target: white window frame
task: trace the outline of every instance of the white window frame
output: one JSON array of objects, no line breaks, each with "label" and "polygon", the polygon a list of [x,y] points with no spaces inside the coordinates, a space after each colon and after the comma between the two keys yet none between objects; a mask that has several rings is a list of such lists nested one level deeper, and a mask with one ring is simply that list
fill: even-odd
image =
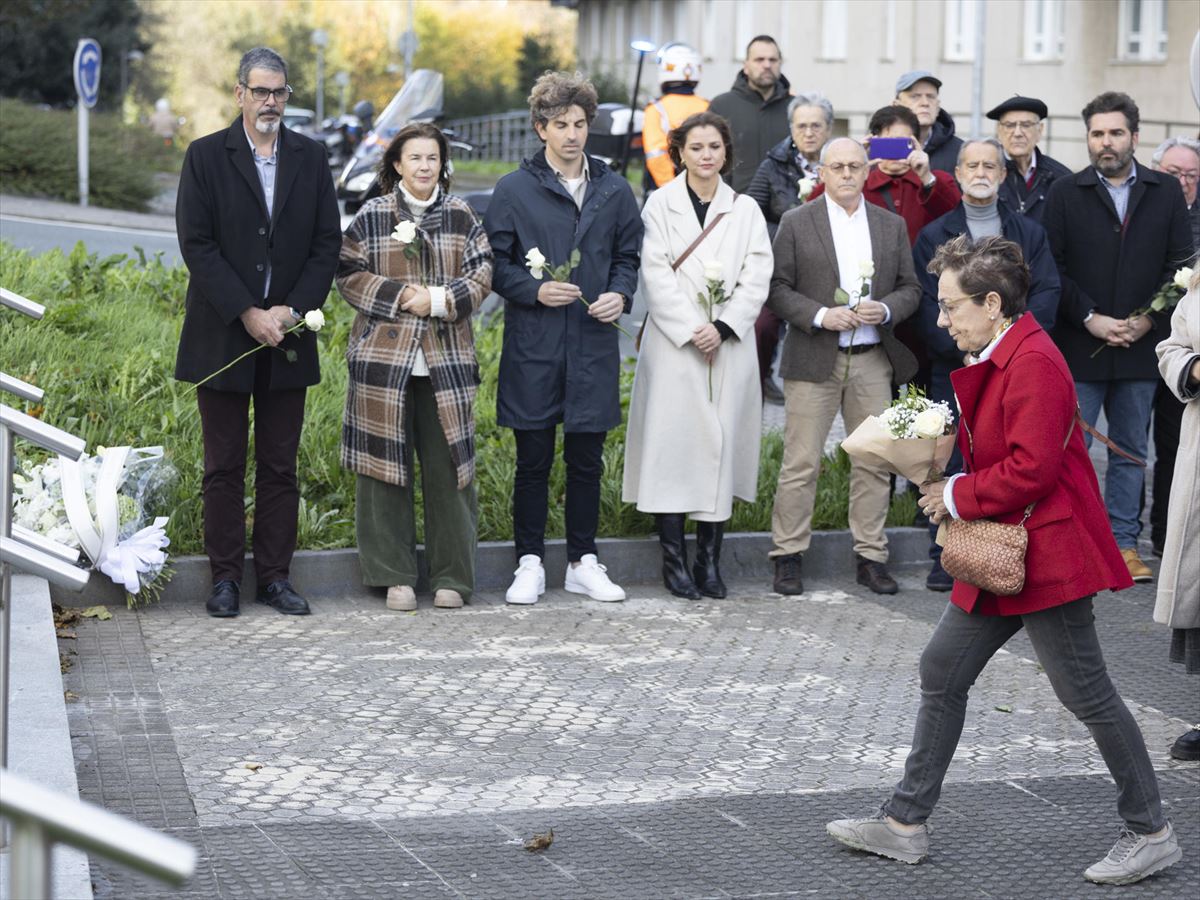
[{"label": "white window frame", "polygon": [[757,16],[761,8],[758,4],[746,2],[737,2],[735,6],[735,26],[732,30],[734,43],[733,52],[733,60],[739,63],[744,63],[746,55],[746,48],[751,39],[761,33],[758,27],[759,21]]},{"label": "white window frame", "polygon": [[975,14],[977,0],[944,0],[944,39],[943,58],[950,62],[970,62],[974,60],[976,18]]},{"label": "white window frame", "polygon": [[[688,10],[689,0],[675,0],[673,12],[673,23],[671,33],[675,35],[691,34],[691,21],[688,15]],[[662,43],[667,42],[663,39]],[[703,49],[701,53],[703,56]]]},{"label": "white window frame", "polygon": [[849,7],[847,0],[822,0],[821,9],[821,58],[827,60],[844,60],[847,55]]},{"label": "white window frame", "polygon": [[715,0],[703,0],[702,33],[702,42],[701,52],[705,59],[712,61],[719,59],[719,51],[717,37],[718,31],[717,22],[718,10]]},{"label": "white window frame", "polygon": [[[1117,58],[1126,61],[1157,62],[1167,60],[1167,0],[1120,0],[1118,11],[1118,35]],[[1138,13],[1138,28],[1132,27],[1135,9]]]},{"label": "white window frame", "polygon": [[1028,61],[1054,61],[1061,60],[1063,56],[1064,33],[1063,26],[1063,0],[1024,0],[1024,59]]},{"label": "white window frame", "polygon": [[884,18],[885,22],[885,28],[884,45],[882,59],[886,61],[894,61],[896,57],[896,0],[885,0]]}]

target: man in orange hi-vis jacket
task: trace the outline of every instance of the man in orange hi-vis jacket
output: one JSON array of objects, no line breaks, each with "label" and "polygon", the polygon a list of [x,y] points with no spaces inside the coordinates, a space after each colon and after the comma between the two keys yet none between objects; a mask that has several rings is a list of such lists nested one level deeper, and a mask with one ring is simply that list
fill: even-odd
[{"label": "man in orange hi-vis jacket", "polygon": [[667,152],[668,132],[691,115],[709,108],[709,100],[694,94],[701,75],[701,56],[693,47],[682,43],[672,42],[660,48],[657,58],[661,96],[646,106],[642,137],[646,163],[645,189],[647,193],[666,184],[676,176],[675,168]]}]

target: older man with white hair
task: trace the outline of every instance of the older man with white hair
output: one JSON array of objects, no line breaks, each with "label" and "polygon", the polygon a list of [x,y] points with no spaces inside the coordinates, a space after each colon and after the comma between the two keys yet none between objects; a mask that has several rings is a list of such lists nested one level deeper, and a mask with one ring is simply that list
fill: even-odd
[{"label": "older man with white hair", "polygon": [[[827,143],[820,157],[824,195],[784,214],[774,241],[775,266],[768,304],[789,326],[781,360],[786,415],[784,455],[775,499],[772,523],[776,593],[802,594],[801,561],[811,542],[817,476],[826,438],[839,409],[849,432],[868,416],[880,413],[891,403],[892,385],[906,382],[916,371],[916,358],[892,333],[892,327],[915,311],[920,296],[903,218],[863,199],[869,164],[863,146],[845,137]],[[849,520],[857,562],[857,581],[878,594],[896,594],[899,586],[886,570],[888,555],[884,526],[889,506],[889,474],[884,470],[853,462],[850,475]],[[838,303],[839,287],[850,301]]]},{"label": "older man with white hair", "polygon": [[1195,250],[1200,254],[1200,203],[1197,202],[1200,183],[1200,141],[1181,136],[1169,138],[1159,145],[1151,157],[1151,169],[1169,174],[1180,182],[1188,209],[1189,219]]},{"label": "older man with white hair", "polygon": [[1015,95],[1002,102],[986,113],[988,118],[997,122],[996,134],[1003,148],[1006,160],[1007,172],[1000,189],[1000,195],[1010,208],[1041,223],[1044,201],[1055,179],[1072,174],[1068,167],[1043,153],[1038,147],[1044,131],[1044,121],[1048,114],[1048,107],[1039,99]]}]

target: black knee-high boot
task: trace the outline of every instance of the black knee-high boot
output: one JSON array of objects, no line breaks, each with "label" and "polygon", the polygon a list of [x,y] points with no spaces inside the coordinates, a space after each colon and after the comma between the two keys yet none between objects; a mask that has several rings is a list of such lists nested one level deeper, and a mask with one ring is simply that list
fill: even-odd
[{"label": "black knee-high boot", "polygon": [[694,600],[700,599],[700,595],[688,569],[684,532],[684,514],[656,514],[656,518],[663,558],[663,575],[664,585],[673,595]]},{"label": "black knee-high boot", "polygon": [[694,581],[700,593],[705,596],[721,599],[727,597],[727,590],[719,571],[720,552],[725,524],[724,522],[709,522],[697,521],[697,549],[693,571]]}]

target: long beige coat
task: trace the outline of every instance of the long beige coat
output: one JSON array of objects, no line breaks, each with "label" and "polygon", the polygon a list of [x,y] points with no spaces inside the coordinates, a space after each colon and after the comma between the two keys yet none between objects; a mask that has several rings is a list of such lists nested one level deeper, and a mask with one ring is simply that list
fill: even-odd
[{"label": "long beige coat", "polygon": [[[733,497],[751,501],[756,498],[761,431],[761,391],[753,326],[767,297],[773,264],[765,221],[756,202],[721,183],[707,213],[709,220],[724,211],[728,214],[674,273],[670,266],[702,232],[687,191],[684,173],[649,198],[642,214],[645,229],[639,285],[648,309],[628,417],[623,497],[645,513],[686,513],[701,521],[726,521],[731,515]],[[713,319],[725,322],[736,335],[719,346],[712,368],[712,401],[709,397],[709,366],[690,340],[695,329],[709,320],[697,297],[705,285],[705,262],[720,261],[729,301],[714,308]]]},{"label": "long beige coat", "polygon": [[1170,496],[1166,540],[1158,581],[1158,589],[1154,620],[1177,629],[1200,628],[1200,399],[1195,392],[1185,393],[1187,374],[1200,352],[1200,294],[1194,286],[1177,306],[1171,320],[1172,330],[1170,337],[1157,345],[1160,372],[1168,388],[1186,403],[1182,418],[1180,437]]}]

